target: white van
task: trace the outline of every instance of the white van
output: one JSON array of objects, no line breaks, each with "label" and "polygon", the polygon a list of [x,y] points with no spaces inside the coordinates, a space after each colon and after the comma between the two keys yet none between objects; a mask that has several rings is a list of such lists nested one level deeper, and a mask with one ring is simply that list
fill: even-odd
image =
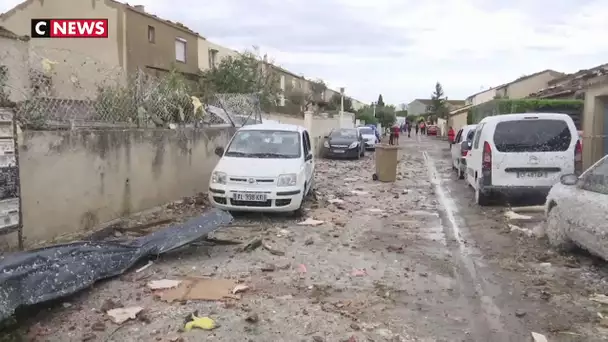
[{"label": "white van", "polygon": [[577,131],[572,119],[567,114],[541,113],[523,113],[486,117],[477,125],[472,146],[467,159],[467,181],[475,189],[475,202],[485,206],[493,194],[502,194],[547,193],[553,185],[559,182],[561,175],[582,172],[582,150]]},{"label": "white van", "polygon": [[219,147],[214,151],[220,158],[210,178],[208,197],[213,206],[224,210],[237,211],[284,212],[300,212],[304,200],[314,186],[314,159],[310,137],[305,128],[295,125],[268,123],[242,126],[234,135],[226,148]]},{"label": "white van", "polygon": [[459,179],[464,179],[466,172],[466,159],[472,143],[475,131],[476,125],[466,125],[459,130],[454,139],[454,143],[450,146],[452,159],[452,169],[456,171]]}]

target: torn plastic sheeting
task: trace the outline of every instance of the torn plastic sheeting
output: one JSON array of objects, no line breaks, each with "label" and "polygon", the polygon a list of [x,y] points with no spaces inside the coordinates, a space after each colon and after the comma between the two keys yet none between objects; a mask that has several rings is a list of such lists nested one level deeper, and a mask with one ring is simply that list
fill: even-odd
[{"label": "torn plastic sheeting", "polygon": [[233,217],[227,212],[215,209],[183,224],[166,228],[126,243],[112,242],[76,242],[6,255],[0,259],[0,322],[10,317],[19,306],[38,304],[72,294],[88,287],[97,281],[122,274],[143,258],[172,251],[197,240],[231,222]]}]

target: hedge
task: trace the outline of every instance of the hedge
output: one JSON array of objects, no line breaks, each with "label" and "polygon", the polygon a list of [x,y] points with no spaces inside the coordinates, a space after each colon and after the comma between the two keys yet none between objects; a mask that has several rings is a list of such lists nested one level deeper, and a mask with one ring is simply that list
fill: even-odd
[{"label": "hedge", "polygon": [[538,99],[497,99],[473,107],[468,110],[467,117],[467,124],[474,124],[479,123],[484,117],[504,114],[537,112],[542,113],[562,113],[570,115],[578,128],[580,129],[581,120],[584,106],[584,101],[580,100],[560,100]]}]

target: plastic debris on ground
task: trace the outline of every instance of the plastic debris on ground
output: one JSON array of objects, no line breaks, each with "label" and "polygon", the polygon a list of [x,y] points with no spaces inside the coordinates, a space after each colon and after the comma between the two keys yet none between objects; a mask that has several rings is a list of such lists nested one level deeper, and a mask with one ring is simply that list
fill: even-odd
[{"label": "plastic debris on ground", "polygon": [[324,223],[324,221],[312,219],[313,218],[308,218],[304,221],[296,223],[299,225],[316,226],[320,225]]},{"label": "plastic debris on ground", "polygon": [[214,209],[201,216],[182,224],[166,228],[128,242],[104,241],[87,241],[56,245],[28,251],[4,255],[0,260],[0,321],[9,318],[18,307],[37,304],[63,297],[87,288],[97,281],[119,275],[131,268],[142,259],[173,251],[205,237],[210,233],[231,222],[234,218],[227,212]]}]

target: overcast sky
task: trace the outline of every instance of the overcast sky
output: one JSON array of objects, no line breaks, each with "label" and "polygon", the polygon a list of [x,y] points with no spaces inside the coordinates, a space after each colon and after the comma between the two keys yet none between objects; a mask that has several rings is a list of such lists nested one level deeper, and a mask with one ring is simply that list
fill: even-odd
[{"label": "overcast sky", "polygon": [[[462,99],[485,88],[507,82],[523,75],[550,68],[559,71],[570,72],[608,62],[608,1],[604,0],[428,0],[424,1],[396,0],[227,0],[211,1],[189,0],[140,0],[131,4],[144,4],[147,11],[167,19],[182,22],[212,41],[234,49],[241,50],[257,46],[277,63],[293,72],[311,78],[322,78],[333,88],[344,86],[348,94],[364,102],[375,101],[381,92],[385,101],[394,104],[407,103],[416,98],[429,98],[437,80],[443,84],[446,95],[451,99]],[[20,0],[0,0],[0,12],[5,12]]]}]

